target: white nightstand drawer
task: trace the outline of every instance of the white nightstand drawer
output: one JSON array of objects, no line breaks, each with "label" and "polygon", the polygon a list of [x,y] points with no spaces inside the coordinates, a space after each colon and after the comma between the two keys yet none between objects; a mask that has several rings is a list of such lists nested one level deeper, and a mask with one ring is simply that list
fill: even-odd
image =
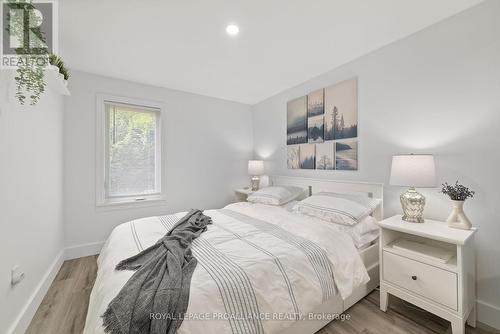
[{"label": "white nightstand drawer", "polygon": [[457,274],[429,265],[401,256],[383,250],[383,279],[434,301],[457,311]]}]

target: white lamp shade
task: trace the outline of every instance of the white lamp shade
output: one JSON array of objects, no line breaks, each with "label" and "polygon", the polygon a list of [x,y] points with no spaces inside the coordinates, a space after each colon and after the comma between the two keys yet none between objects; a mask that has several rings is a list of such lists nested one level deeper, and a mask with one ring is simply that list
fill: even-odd
[{"label": "white lamp shade", "polygon": [[264,174],[264,162],[261,160],[249,160],[248,163],[248,174],[253,176],[262,175]]},{"label": "white lamp shade", "polygon": [[391,185],[399,186],[420,187],[436,187],[435,161],[433,155],[418,155],[410,154],[408,155],[399,155],[393,156],[390,180]]}]

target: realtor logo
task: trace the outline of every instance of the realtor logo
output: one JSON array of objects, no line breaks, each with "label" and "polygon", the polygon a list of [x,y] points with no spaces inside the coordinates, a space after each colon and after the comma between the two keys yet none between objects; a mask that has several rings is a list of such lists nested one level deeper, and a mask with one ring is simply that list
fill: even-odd
[{"label": "realtor logo", "polygon": [[56,44],[55,17],[57,12],[55,6],[57,4],[50,0],[42,1],[33,1],[27,0],[19,1],[11,0],[2,0],[2,20],[1,67],[6,68],[15,68],[24,62],[34,62],[39,66],[46,66],[48,63],[48,55],[56,52],[55,48]]}]

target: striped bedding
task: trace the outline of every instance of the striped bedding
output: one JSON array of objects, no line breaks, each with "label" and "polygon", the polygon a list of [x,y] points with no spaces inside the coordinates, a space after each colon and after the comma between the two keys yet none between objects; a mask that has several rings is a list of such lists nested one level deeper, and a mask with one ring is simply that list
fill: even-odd
[{"label": "striped bedding", "polygon": [[[346,299],[355,287],[365,283],[370,279],[349,235],[334,229],[329,224],[273,206],[247,203],[236,203],[219,210],[206,210],[205,214],[212,217],[214,223],[193,244],[193,252],[198,261],[191,283],[189,306],[179,334],[224,333],[246,334],[277,333],[285,330],[299,318],[305,316],[320,304],[337,294]],[[133,273],[126,271],[115,271],[114,268],[118,262],[135,254],[154,243],[164,235],[185,213],[139,219],[121,225],[115,228],[106,242],[98,260],[99,269],[90,300],[84,334],[104,334],[101,316],[109,303]],[[154,317],[164,317],[164,314],[153,314]]]}]

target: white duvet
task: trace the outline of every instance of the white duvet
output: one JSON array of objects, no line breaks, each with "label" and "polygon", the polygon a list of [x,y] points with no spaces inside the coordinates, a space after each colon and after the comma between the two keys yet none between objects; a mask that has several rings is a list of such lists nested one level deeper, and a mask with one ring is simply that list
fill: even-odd
[{"label": "white duvet", "polygon": [[[294,213],[279,207],[244,202],[232,204],[221,210],[206,210],[205,214],[212,217],[214,223],[193,243],[193,253],[199,262],[192,277],[189,302],[186,316],[179,330],[178,334],[277,333],[291,326],[296,319],[304,316],[336,294],[340,294],[343,299],[347,298],[357,286],[367,283],[369,279],[366,269],[349,235],[334,228],[330,224]],[[116,264],[150,246],[163,236],[185,213],[179,213],[174,215],[139,219],[120,225],[114,229],[103,248],[98,260],[98,273],[91,295],[84,334],[104,334],[101,315],[133,273],[132,271],[114,271]],[[151,316],[160,317],[165,315],[156,314]]]}]

